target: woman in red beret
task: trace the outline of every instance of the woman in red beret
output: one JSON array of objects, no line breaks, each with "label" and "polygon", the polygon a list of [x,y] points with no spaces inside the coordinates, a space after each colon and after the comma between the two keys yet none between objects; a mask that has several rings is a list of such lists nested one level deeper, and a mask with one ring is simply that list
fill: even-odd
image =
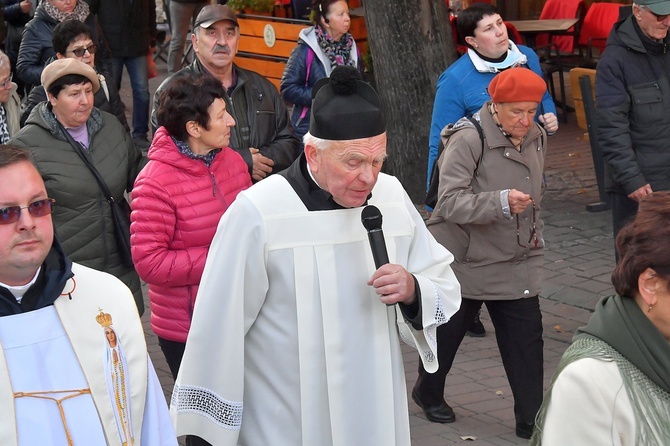
[{"label": "woman in red beret", "polygon": [[515,402],[516,435],[522,438],[531,438],[535,416],[542,402],[543,380],[543,347],[541,317],[538,296],[542,279],[543,251],[542,222],[540,218],[540,202],[544,186],[543,171],[547,140],[545,130],[533,121],[539,104],[546,90],[545,80],[527,68],[519,67],[506,70],[494,77],[488,88],[491,98],[472,118],[464,118],[444,130],[441,136],[444,149],[438,160],[439,172],[438,200],[427,226],[438,241],[453,253],[455,260],[452,266],[462,288],[462,305],[450,321],[437,329],[439,371],[430,375],[419,365],[419,377],[411,395],[430,421],[447,423],[455,421],[455,413],[443,398],[446,377],[470,322],[485,302],[494,327],[498,344]]}]

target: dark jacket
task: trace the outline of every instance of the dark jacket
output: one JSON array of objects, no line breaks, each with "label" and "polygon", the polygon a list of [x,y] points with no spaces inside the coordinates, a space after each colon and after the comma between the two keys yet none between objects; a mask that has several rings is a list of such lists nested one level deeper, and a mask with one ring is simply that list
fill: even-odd
[{"label": "dark jacket", "polygon": [[[231,97],[233,103],[244,100],[246,102],[247,116],[250,128],[250,136],[249,147],[255,147],[265,156],[273,160],[274,164],[272,173],[276,173],[288,167],[300,154],[300,144],[294,135],[290,125],[287,109],[276,88],[272,83],[258,73],[232,65],[237,75],[237,84],[231,96],[224,98],[226,102],[226,107],[236,121],[235,108],[231,103]],[[157,121],[156,114],[161,93],[165,90],[177,76],[188,76],[194,73],[207,73],[197,58],[194,62],[168,78],[159,86],[155,94],[151,120],[153,129],[157,129]],[[240,138],[237,126],[231,129],[230,146],[241,155],[249,167],[250,175],[254,164],[249,148],[241,148],[238,142]]]},{"label": "dark jacket", "polygon": [[112,57],[137,57],[147,55],[152,44],[156,38],[156,10],[155,0],[85,0],[89,5],[92,13],[96,14],[104,35],[108,43]]},{"label": "dark jacket", "polygon": [[[91,268],[110,273],[124,282],[132,290],[141,313],[143,308],[139,277],[134,269],[124,266],[117,247],[110,207],[91,172],[65,138],[62,128],[57,122],[48,102],[43,102],[34,108],[25,126],[11,139],[10,143],[29,150],[42,177],[50,197],[55,199],[57,204],[52,216],[60,240],[67,255],[74,261]],[[119,202],[124,199],[124,193],[131,190],[143,162],[141,154],[133,144],[129,134],[125,132],[115,116],[93,109],[87,123],[90,144],[88,151],[94,165],[104,179],[115,200]]]},{"label": "dark jacket", "polygon": [[[297,46],[292,51],[281,79],[280,90],[282,98],[293,106],[291,110],[291,124],[295,134],[300,140],[309,129],[310,115],[312,99],[312,88],[318,80],[329,77],[331,71],[330,62],[327,56],[320,48],[313,27],[301,30]],[[363,76],[363,62],[355,42],[350,55],[355,58],[357,66]],[[307,59],[309,51],[313,51],[313,59],[309,67],[309,79],[307,79]]]},{"label": "dark jacket", "polygon": [[[47,61],[56,54],[52,46],[52,32],[58,22],[46,13],[43,8],[38,7],[32,20],[28,22],[24,29],[18,55],[16,71],[19,78],[29,85],[41,85],[40,76]],[[104,40],[98,31],[98,23],[93,15],[89,14],[84,23],[91,29],[91,40],[97,44],[100,49],[95,58],[104,66],[104,62],[108,57]]]},{"label": "dark jacket", "polygon": [[2,13],[7,25],[7,34],[5,42],[5,51],[10,60],[13,72],[15,73],[17,58],[24,26],[31,20],[32,15],[25,13],[21,10],[21,0],[2,0]]},{"label": "dark jacket", "polygon": [[[94,95],[94,106],[100,110],[110,113],[117,117],[124,128],[130,133],[130,130],[119,93],[111,77],[99,74],[101,85],[99,89]],[[33,87],[21,108],[21,114],[20,125],[24,126],[34,107],[40,103],[47,100],[47,95],[45,89],[40,85]]]},{"label": "dark jacket", "polygon": [[599,143],[606,161],[606,186],[608,190],[628,195],[646,184],[650,184],[653,190],[670,190],[670,90],[670,37],[666,37],[664,43],[654,42],[643,36],[632,15],[626,19],[616,23],[609,37],[605,51],[597,67],[596,82],[596,104],[597,112],[596,129]]}]

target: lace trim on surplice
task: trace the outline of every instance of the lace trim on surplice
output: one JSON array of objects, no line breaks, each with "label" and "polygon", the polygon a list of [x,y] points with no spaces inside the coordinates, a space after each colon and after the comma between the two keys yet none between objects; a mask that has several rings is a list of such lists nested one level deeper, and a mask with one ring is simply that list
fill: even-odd
[{"label": "lace trim on surplice", "polygon": [[230,401],[225,399],[208,389],[196,386],[175,385],[171,400],[171,407],[179,413],[195,413],[206,417],[221,427],[230,430],[239,430],[241,425],[243,409],[243,403]]}]

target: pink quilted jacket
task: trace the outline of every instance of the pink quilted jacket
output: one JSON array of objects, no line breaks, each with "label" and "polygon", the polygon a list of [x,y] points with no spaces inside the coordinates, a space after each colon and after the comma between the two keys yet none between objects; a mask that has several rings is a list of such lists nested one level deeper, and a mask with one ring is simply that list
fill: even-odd
[{"label": "pink quilted jacket", "polygon": [[239,192],[251,186],[247,165],[240,155],[230,148],[225,148],[215,156],[213,163],[209,168],[200,160],[193,160],[180,153],[165,128],[161,127],[155,134],[148,156],[150,161],[137,177],[132,194],[131,235],[132,256],[140,278],[148,283],[151,312],[151,327],[159,337],[178,342],[185,342],[189,330],[195,299],[209,248],[220,219]]}]

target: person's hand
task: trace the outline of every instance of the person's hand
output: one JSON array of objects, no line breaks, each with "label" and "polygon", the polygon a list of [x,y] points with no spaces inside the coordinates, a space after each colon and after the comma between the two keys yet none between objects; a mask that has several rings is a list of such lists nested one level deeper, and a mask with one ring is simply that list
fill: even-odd
[{"label": "person's hand", "polygon": [[629,198],[637,202],[638,202],[643,198],[653,192],[651,187],[650,184],[646,184],[632,193],[628,195]]},{"label": "person's hand", "polygon": [[255,181],[259,181],[263,179],[272,172],[272,168],[274,165],[274,161],[271,159],[262,155],[258,149],[254,148],[249,148],[252,155],[253,166],[252,169],[252,179]]},{"label": "person's hand", "polygon": [[412,304],[416,299],[415,286],[414,277],[405,268],[400,265],[390,263],[381,266],[375,272],[367,283],[369,286],[373,286],[380,297],[380,301],[385,304],[389,305],[397,303]]},{"label": "person's hand", "polygon": [[510,208],[510,212],[513,214],[519,214],[524,212],[527,206],[529,206],[533,201],[530,195],[522,192],[515,189],[511,189],[508,195],[508,201]]},{"label": "person's hand", "polygon": [[547,132],[551,134],[555,133],[558,129],[559,125],[558,124],[558,120],[557,116],[553,113],[546,113],[539,116],[539,121],[544,127]]},{"label": "person's hand", "polygon": [[25,14],[29,14],[31,10],[31,2],[28,0],[24,0],[20,2],[20,7],[21,11]]}]

